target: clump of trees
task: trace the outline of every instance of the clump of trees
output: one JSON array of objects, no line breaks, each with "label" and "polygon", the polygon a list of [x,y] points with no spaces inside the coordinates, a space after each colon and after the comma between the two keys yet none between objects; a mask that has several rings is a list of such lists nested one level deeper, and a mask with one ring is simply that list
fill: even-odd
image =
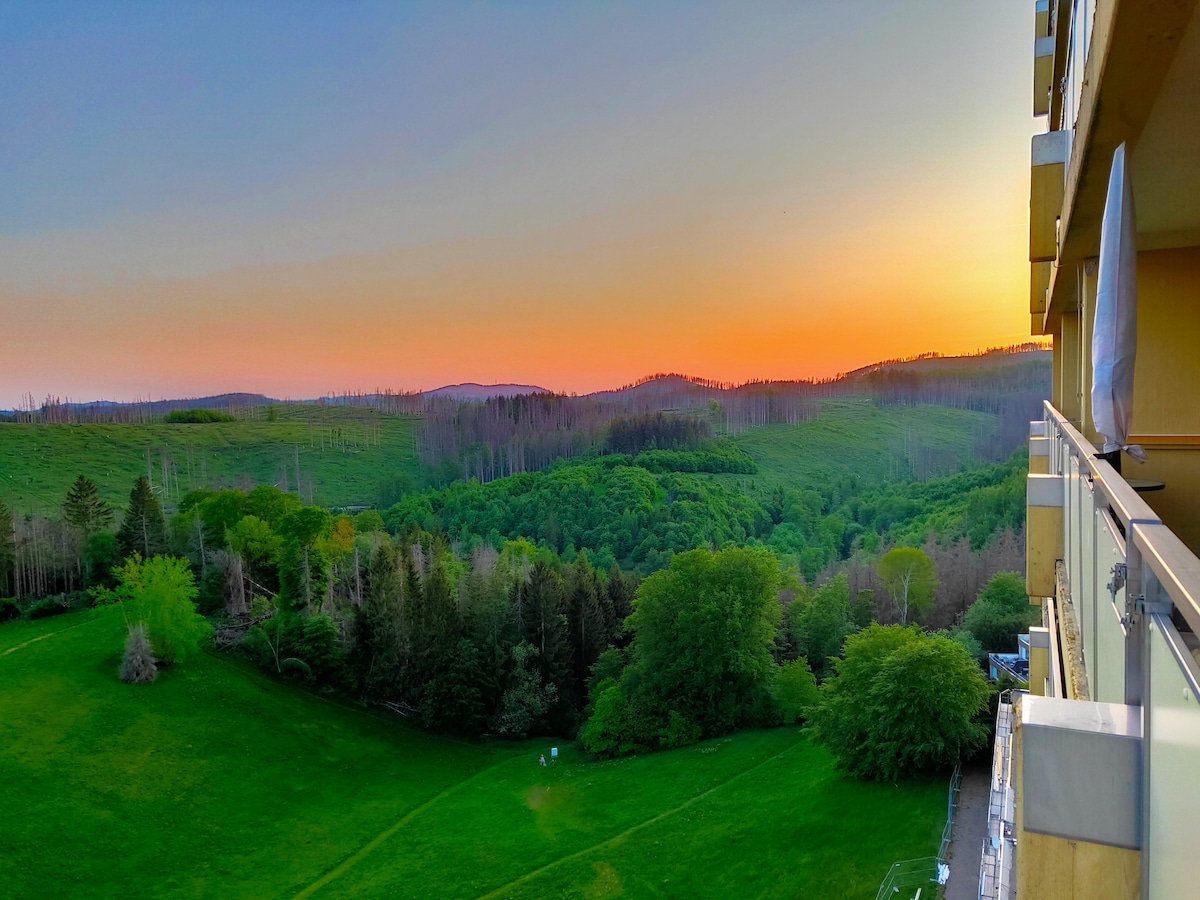
[{"label": "clump of trees", "polygon": [[1024,577],[1016,572],[1001,572],[995,574],[980,592],[976,600],[966,611],[962,628],[976,640],[984,652],[1016,652],[1018,636],[1040,622],[1040,610],[1029,603]]}]

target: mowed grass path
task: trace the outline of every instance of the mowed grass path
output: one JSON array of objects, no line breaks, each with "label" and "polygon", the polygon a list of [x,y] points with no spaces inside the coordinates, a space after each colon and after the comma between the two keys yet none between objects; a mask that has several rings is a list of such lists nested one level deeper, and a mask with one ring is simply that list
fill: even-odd
[{"label": "mowed grass path", "polygon": [[17,897],[565,897],[852,897],[870,895],[894,860],[935,853],[945,813],[944,779],[892,786],[856,783],[834,773],[830,757],[797,728],[748,733],[677,751],[610,762],[591,762],[563,742],[558,766],[541,769],[534,759],[550,742],[480,746],[428,736],[387,720],[277,684],[238,663],[204,654],[166,672],[150,687],[125,687],[115,677],[123,628],[120,611],[110,609],[0,627],[0,894]]},{"label": "mowed grass path", "polygon": [[0,498],[15,513],[57,514],[63,498],[80,473],[97,483],[104,499],[119,509],[126,505],[134,479],[149,472],[156,487],[163,482],[163,458],[172,472],[168,506],[183,492],[195,488],[242,488],[286,482],[290,490],[296,490],[296,468],[299,463],[301,499],[329,506],[374,504],[380,479],[389,474],[418,474],[415,440],[416,419],[376,415],[363,409],[306,405],[277,407],[277,421],[256,420],[196,425],[134,424],[40,425],[0,423]]}]

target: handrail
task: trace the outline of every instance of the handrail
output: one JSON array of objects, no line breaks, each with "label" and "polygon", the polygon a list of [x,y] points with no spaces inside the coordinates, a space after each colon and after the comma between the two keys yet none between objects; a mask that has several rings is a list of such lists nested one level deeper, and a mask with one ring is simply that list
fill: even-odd
[{"label": "handrail", "polygon": [[1139,523],[1133,529],[1133,540],[1143,559],[1161,587],[1195,632],[1200,633],[1200,559],[1167,527],[1161,524]]},{"label": "handrail", "polygon": [[1093,482],[1093,487],[1099,487],[1101,493],[1127,530],[1134,523],[1161,523],[1160,519],[1154,511],[1112,467],[1109,463],[1096,457],[1096,447],[1052,406],[1047,400],[1045,406],[1047,415],[1067,440],[1079,460],[1081,471],[1086,469]]}]

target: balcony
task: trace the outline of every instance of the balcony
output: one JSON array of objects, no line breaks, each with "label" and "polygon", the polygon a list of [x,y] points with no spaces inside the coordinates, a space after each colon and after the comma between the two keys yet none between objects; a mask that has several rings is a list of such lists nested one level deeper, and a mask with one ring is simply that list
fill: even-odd
[{"label": "balcony", "polygon": [[1073,890],[1075,896],[1165,898],[1198,894],[1191,837],[1200,825],[1200,673],[1196,657],[1200,642],[1200,560],[1110,464],[1096,458],[1096,447],[1048,402],[1043,421],[1031,424],[1027,533],[1027,578],[1031,602],[1043,607],[1043,626],[1030,634],[1031,697],[1020,699],[1015,755],[1018,804],[1017,896],[1040,896],[1052,883]]}]

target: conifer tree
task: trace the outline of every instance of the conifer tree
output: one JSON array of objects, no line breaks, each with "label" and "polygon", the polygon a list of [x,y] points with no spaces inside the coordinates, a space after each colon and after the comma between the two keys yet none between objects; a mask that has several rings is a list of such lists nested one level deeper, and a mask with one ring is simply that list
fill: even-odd
[{"label": "conifer tree", "polygon": [[0,597],[6,597],[12,594],[11,588],[12,574],[15,563],[15,539],[12,516],[6,506],[0,501]]},{"label": "conifer tree", "polygon": [[161,506],[153,493],[146,476],[139,476],[131,492],[129,505],[117,534],[118,550],[123,559],[136,553],[147,559],[166,553],[169,547],[164,517]]},{"label": "conifer tree", "polygon": [[85,538],[109,525],[113,517],[112,509],[100,498],[98,489],[94,482],[80,474],[62,503],[63,518],[69,523],[82,531]]}]

